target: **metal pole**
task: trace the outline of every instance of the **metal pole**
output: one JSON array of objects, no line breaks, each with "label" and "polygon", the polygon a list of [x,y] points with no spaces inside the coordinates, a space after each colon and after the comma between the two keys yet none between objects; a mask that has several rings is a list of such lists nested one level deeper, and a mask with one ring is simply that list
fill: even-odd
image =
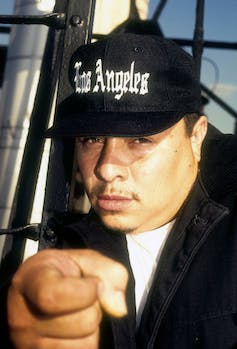
[{"label": "metal pole", "polygon": [[193,44],[193,56],[195,61],[197,76],[200,80],[201,63],[201,59],[203,48],[203,29],[204,9],[204,0],[197,0],[196,15],[196,20],[194,33]]},{"label": "metal pole", "polygon": [[[13,209],[13,217],[11,227],[16,228],[29,224],[33,201],[42,154],[44,141],[43,134],[47,124],[50,111],[53,91],[52,84],[56,82],[52,75],[53,46],[52,45],[53,39],[51,30],[50,30],[43,60],[41,74],[36,97],[31,119],[31,124],[29,130],[20,172],[17,193],[17,195]],[[2,270],[9,275],[14,271],[20,263],[23,255],[26,239],[26,237],[19,232],[13,235],[10,251],[6,255],[3,265],[8,270]]]},{"label": "metal pole", "polygon": [[[62,68],[60,72],[60,76],[57,99],[57,104],[67,97],[74,91],[68,78],[68,72],[71,55],[81,45],[88,42],[91,38],[95,5],[95,0],[69,0],[68,4],[67,19],[64,42],[62,62]],[[43,216],[43,222],[47,222],[49,218],[53,216],[55,212],[65,212],[68,208],[68,198],[71,184],[68,177],[65,175],[65,171],[62,152],[63,148],[63,143],[59,140],[55,140],[50,158],[46,189],[46,193]],[[56,172],[58,176],[54,176]]]},{"label": "metal pole", "polygon": [[[221,49],[225,49],[236,50],[237,48],[237,42],[230,42],[216,41],[212,41],[206,40],[202,43],[203,49],[204,47],[206,48]],[[187,39],[181,39],[173,38],[169,38],[177,43],[182,46],[192,46],[193,44],[193,40]]]},{"label": "metal pole", "polygon": [[161,0],[157,7],[157,8],[154,13],[152,17],[152,21],[158,21],[159,18],[167,2],[167,0]]},{"label": "metal pole", "polygon": [[4,24],[40,24],[48,26],[52,28],[59,29],[63,29],[65,26],[65,14],[63,13],[49,13],[51,14],[39,15],[24,15],[20,16],[18,15],[14,15],[8,16],[0,15],[0,23]]},{"label": "metal pole", "polygon": [[132,19],[140,19],[139,13],[136,5],[136,1],[134,0],[130,0],[130,9],[129,18]]},{"label": "metal pole", "polygon": [[[23,154],[27,134],[33,105],[34,96],[36,91],[41,63],[48,29],[42,26],[34,26],[30,29],[24,26],[12,26],[9,44],[7,51],[6,65],[3,78],[3,83],[1,91],[0,114],[0,161],[1,165],[0,186],[0,227],[5,228],[9,226],[9,221]],[[53,0],[47,2],[36,0],[29,1],[25,0],[16,1],[14,13],[17,15],[24,14],[31,11],[31,14],[42,14],[53,9]],[[0,260],[5,242],[5,236],[0,236]]]}]

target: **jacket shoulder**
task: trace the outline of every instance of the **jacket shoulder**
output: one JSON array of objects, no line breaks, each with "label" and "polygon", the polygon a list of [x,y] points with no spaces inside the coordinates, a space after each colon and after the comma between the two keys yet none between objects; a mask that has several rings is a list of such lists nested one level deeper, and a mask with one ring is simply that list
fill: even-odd
[{"label": "jacket shoulder", "polygon": [[202,179],[206,189],[210,196],[215,200],[217,200],[228,194],[237,192],[237,135],[223,134],[213,126],[209,124],[207,135],[204,141],[202,149],[202,154],[200,164],[200,170]]}]

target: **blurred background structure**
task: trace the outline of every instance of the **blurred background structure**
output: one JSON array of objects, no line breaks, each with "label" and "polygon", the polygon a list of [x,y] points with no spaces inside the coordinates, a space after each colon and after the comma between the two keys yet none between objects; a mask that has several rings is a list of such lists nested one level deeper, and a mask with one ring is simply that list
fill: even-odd
[{"label": "blurred background structure", "polygon": [[[33,113],[39,115],[42,105],[35,104],[42,60],[49,31],[47,25],[35,24],[31,25],[15,24],[4,24],[4,15],[27,16],[41,16],[51,13],[56,10],[63,13],[63,5],[67,0],[0,0],[0,47],[0,164],[1,168],[0,179],[0,229],[12,227],[15,211],[24,212],[25,204],[32,201],[26,221],[15,220],[15,228],[21,225],[41,222],[44,202],[49,155],[51,146],[50,141],[42,142],[44,150],[39,157],[39,165],[37,169],[37,182],[32,193],[33,198],[28,197],[26,189],[25,202],[17,202],[17,192],[21,186],[20,175],[27,136]],[[237,89],[237,78],[236,59],[237,54],[236,25],[237,2],[233,0],[225,2],[218,0],[210,0],[205,3],[203,10],[203,23],[197,27],[200,31],[201,36],[197,41],[201,46],[201,81],[203,85],[203,93],[204,109],[211,122],[224,133],[234,133],[236,129]],[[186,49],[191,52],[195,26],[197,19],[197,9],[200,4],[204,5],[204,1],[188,0],[122,0],[118,1],[104,0],[88,0],[88,15],[92,18],[94,12],[92,39],[98,39],[127,24],[131,26],[131,21],[141,20],[156,23],[159,34],[177,41]],[[76,12],[71,25],[80,27],[85,39],[90,26],[89,20],[83,22]],[[12,241],[6,249],[6,238],[4,234],[0,238],[0,258],[5,245],[6,252],[13,247]],[[60,31],[67,22],[65,17],[61,16],[54,24],[58,27],[56,31]],[[34,253],[38,247],[32,240],[27,240],[29,253]],[[58,188],[59,194],[54,200],[60,201],[63,196]],[[28,181],[30,186],[32,175],[30,171]],[[86,1],[75,0],[80,4]],[[50,116],[53,117],[54,107]],[[83,198],[84,206],[87,203]],[[68,0],[71,4],[74,0]],[[58,84],[57,78],[54,84]],[[25,257],[29,254],[25,251]],[[28,163],[29,169],[32,164]],[[52,60],[56,60],[55,55]]]}]

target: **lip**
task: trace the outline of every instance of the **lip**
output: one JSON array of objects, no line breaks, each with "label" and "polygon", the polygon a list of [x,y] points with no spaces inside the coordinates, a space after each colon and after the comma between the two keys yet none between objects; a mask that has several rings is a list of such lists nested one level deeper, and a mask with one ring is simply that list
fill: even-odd
[{"label": "lip", "polygon": [[99,195],[97,203],[99,208],[106,211],[122,211],[128,208],[131,204],[133,200],[132,198],[122,196],[118,195]]}]

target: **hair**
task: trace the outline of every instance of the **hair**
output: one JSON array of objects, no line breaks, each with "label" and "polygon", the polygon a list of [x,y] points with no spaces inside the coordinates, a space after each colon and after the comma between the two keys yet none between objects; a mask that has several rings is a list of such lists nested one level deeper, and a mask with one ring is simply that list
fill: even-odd
[{"label": "hair", "polygon": [[200,114],[196,113],[189,113],[191,114],[186,114],[184,117],[185,126],[186,126],[187,135],[190,136],[191,136],[193,129],[194,126],[200,117]]}]

